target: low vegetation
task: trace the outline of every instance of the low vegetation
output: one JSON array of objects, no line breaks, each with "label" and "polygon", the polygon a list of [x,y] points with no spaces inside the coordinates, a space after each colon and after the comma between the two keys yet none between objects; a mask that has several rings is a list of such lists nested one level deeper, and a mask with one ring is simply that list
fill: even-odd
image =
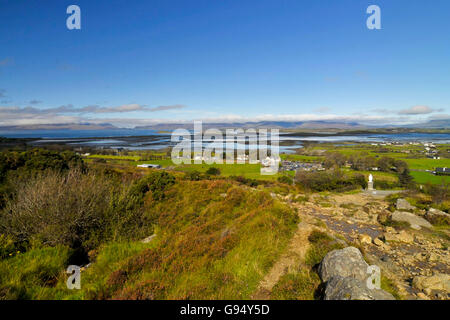
[{"label": "low vegetation", "polygon": [[[409,190],[404,194],[390,196],[392,211],[397,197],[404,197],[420,211],[431,206],[449,213],[449,183],[427,183],[420,187],[415,185],[407,162],[389,157],[376,158],[371,154],[291,155],[292,160],[314,157],[313,161],[323,161],[328,170],[314,172],[298,171],[296,175],[284,172],[265,178],[260,175],[260,165],[184,165],[171,167],[166,154],[130,153],[119,155],[105,154],[83,157],[71,151],[61,150],[30,149],[23,151],[5,151],[0,153],[0,299],[249,299],[273,264],[285,249],[297,226],[298,216],[294,209],[277,199],[283,197],[299,204],[312,200],[311,193],[352,192],[367,187],[367,176],[373,164],[383,169],[376,173],[375,187],[382,189],[401,188]],[[315,299],[320,297],[320,281],[316,268],[328,251],[342,248],[341,242],[323,232],[313,231],[309,237],[310,246],[303,264],[282,276],[271,292],[272,299]],[[81,290],[69,290],[66,286],[67,275],[65,271],[72,264],[83,266]],[[135,166],[147,159],[164,166],[165,170],[142,169]],[[382,225],[405,228],[385,218]],[[323,207],[333,206],[325,197],[319,204]],[[341,208],[352,210],[352,204],[342,204]],[[389,280],[384,279],[384,287],[391,287]],[[316,225],[325,226],[319,219]]]},{"label": "low vegetation", "polygon": [[354,175],[347,174],[338,169],[329,171],[310,172],[304,171],[298,171],[295,178],[300,187],[308,191],[318,192],[325,191],[347,191],[355,189],[367,188],[367,183],[365,178],[362,174]]},{"label": "low vegetation", "polygon": [[[122,172],[96,165],[88,166],[67,163],[61,166],[48,165],[44,171],[24,170],[20,176],[27,177],[14,184],[9,178],[18,174],[17,170],[7,170],[4,182],[10,188],[0,215],[0,298],[7,299],[222,299],[250,298],[261,279],[284,249],[297,224],[297,215],[292,209],[272,198],[268,191],[248,189],[236,179],[221,179],[216,171],[210,172],[205,180],[159,170],[150,170],[145,174]],[[69,264],[85,265],[89,266],[82,274],[82,289],[74,292],[66,288],[67,275],[65,271]],[[157,235],[149,244],[139,241],[153,234]]]}]

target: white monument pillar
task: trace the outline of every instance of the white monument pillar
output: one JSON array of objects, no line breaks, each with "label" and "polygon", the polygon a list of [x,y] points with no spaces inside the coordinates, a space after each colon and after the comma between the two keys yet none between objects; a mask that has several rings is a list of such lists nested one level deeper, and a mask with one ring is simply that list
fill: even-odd
[{"label": "white monument pillar", "polygon": [[368,185],[368,189],[369,191],[373,191],[374,190],[373,185],[373,177],[371,173],[369,176]]}]

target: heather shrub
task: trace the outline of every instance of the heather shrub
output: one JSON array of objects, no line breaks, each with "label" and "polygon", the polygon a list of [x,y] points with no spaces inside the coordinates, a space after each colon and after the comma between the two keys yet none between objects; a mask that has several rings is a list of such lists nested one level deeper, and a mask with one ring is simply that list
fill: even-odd
[{"label": "heather shrub", "polygon": [[295,178],[296,182],[303,188],[309,191],[315,191],[319,192],[326,191],[346,191],[355,189],[360,188],[367,188],[367,183],[365,178],[362,174],[348,175],[345,174],[339,170],[331,170],[329,171],[310,172],[304,171],[297,171]]},{"label": "heather shrub", "polygon": [[108,210],[112,187],[108,179],[91,173],[84,173],[77,169],[73,169],[64,174],[53,171],[49,171],[38,174],[17,186],[14,198],[8,201],[0,215],[0,223],[1,232],[10,235],[19,242],[28,241],[38,239],[44,244],[52,246],[63,244],[72,247],[79,247],[83,246],[88,248],[94,246],[98,241]]}]

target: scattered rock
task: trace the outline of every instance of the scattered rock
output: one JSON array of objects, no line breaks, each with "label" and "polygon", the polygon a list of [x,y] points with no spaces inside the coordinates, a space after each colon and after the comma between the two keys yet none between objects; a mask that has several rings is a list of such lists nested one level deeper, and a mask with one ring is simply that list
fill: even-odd
[{"label": "scattered rock", "polygon": [[388,227],[390,226],[386,227],[386,229],[385,229],[387,233],[395,233],[393,234],[397,233],[395,229],[392,227]]},{"label": "scattered rock", "polygon": [[389,242],[390,241],[401,242],[408,243],[412,243],[414,240],[414,236],[403,230],[397,234],[389,233],[385,233],[384,236],[384,240]]},{"label": "scattered rock", "polygon": [[432,225],[426,220],[412,213],[403,211],[396,211],[392,213],[392,217],[391,217],[393,221],[403,222],[407,222],[408,223],[412,226],[414,225],[415,227],[419,226],[421,227],[432,228]]},{"label": "scattered rock", "polygon": [[372,243],[372,239],[369,235],[365,234],[360,234],[358,238],[360,243],[363,244],[370,244]]},{"label": "scattered rock", "polygon": [[397,210],[413,210],[417,207],[411,205],[407,200],[400,198],[397,200],[396,206]]},{"label": "scattered rock", "polygon": [[422,292],[419,292],[417,295],[418,298],[422,300],[429,300],[431,299]]},{"label": "scattered rock", "polygon": [[369,289],[364,281],[350,277],[333,276],[327,283],[325,290],[325,294],[324,299],[327,300],[395,300],[395,298],[389,293],[381,289]]},{"label": "scattered rock", "polygon": [[427,258],[427,261],[430,262],[435,262],[439,261],[439,256],[436,254],[432,252],[431,252]]},{"label": "scattered rock", "polygon": [[383,246],[384,244],[384,243],[381,239],[377,238],[375,238],[374,240],[373,238],[373,243],[378,246]]},{"label": "scattered rock", "polygon": [[361,253],[356,247],[349,247],[339,250],[333,250],[326,255],[319,266],[319,274],[323,282],[327,282],[332,276],[350,277],[364,281],[367,276],[367,272],[368,264],[365,262]]},{"label": "scattered rock", "polygon": [[436,224],[450,224],[450,214],[444,212],[440,210],[432,208],[430,208],[425,215],[425,218],[430,222]]},{"label": "scattered rock", "polygon": [[376,220],[381,224],[385,224],[387,222],[391,219],[391,212],[387,210],[384,210],[379,213],[378,214]]},{"label": "scattered rock", "polygon": [[443,291],[450,294],[450,275],[448,274],[437,273],[437,274],[428,277],[424,276],[418,276],[414,278],[412,283],[414,288],[424,291],[426,293],[430,294],[432,290]]},{"label": "scattered rock", "polygon": [[150,243],[156,236],[156,234],[154,234],[150,236],[140,241],[143,243]]}]

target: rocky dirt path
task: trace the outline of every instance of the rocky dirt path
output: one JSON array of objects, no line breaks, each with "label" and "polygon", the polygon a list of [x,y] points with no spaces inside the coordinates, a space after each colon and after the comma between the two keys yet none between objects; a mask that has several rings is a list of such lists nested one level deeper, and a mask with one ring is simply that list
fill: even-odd
[{"label": "rocky dirt path", "polygon": [[281,277],[281,276],[298,267],[304,260],[306,253],[310,246],[308,238],[314,227],[311,223],[311,217],[304,214],[304,210],[299,211],[300,222],[294,234],[287,247],[286,251],[276,262],[268,273],[261,282],[256,292],[253,294],[252,299],[262,300],[266,300],[270,299],[270,293]]},{"label": "rocky dirt path", "polygon": [[[432,278],[436,275],[450,275],[450,257],[447,247],[446,240],[439,236],[432,230],[423,229],[419,231],[408,228],[400,231],[393,228],[382,226],[377,220],[378,215],[385,211],[388,205],[382,198],[363,194],[354,194],[350,195],[335,195],[326,199],[316,198],[302,205],[291,203],[293,207],[309,207],[303,213],[321,221],[326,225],[328,231],[343,238],[350,244],[357,244],[363,251],[368,263],[377,265],[382,269],[382,273],[391,280],[401,297],[405,299],[449,299],[450,295],[434,295],[429,288],[418,288],[412,284],[417,279]],[[387,236],[396,239],[396,241],[380,241]]]},{"label": "rocky dirt path", "polygon": [[[426,280],[450,275],[450,256],[448,250],[448,241],[439,236],[432,230],[399,230],[381,225],[377,219],[379,215],[386,211],[388,204],[380,195],[373,196],[367,193],[324,196],[319,195],[310,197],[308,201],[298,202],[290,196],[284,197],[280,195],[275,195],[281,200],[292,207],[297,211],[301,221],[285,252],[275,263],[271,269],[263,279],[252,298],[264,300],[269,299],[272,290],[282,276],[290,271],[294,270],[304,263],[305,256],[310,246],[308,238],[314,229],[326,232],[333,236],[345,239],[348,245],[355,245],[362,249],[367,262],[379,266],[383,274],[391,283],[402,299],[450,299],[450,295],[437,295],[424,285],[417,287],[412,284],[418,279]],[[386,241],[387,236],[393,237],[397,241]]]}]

